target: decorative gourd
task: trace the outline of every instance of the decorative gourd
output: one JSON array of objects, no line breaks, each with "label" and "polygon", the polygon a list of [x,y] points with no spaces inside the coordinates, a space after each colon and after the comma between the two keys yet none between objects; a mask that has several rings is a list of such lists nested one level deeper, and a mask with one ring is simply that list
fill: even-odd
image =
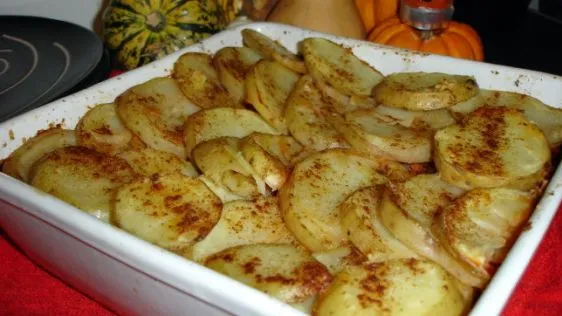
[{"label": "decorative gourd", "polygon": [[293,25],[299,27],[340,36],[364,40],[366,35],[360,15],[354,3],[349,0],[279,0],[267,18],[267,21]]},{"label": "decorative gourd", "polygon": [[453,10],[452,1],[442,0],[404,0],[401,6],[400,17],[394,17],[386,20],[377,26],[368,36],[368,40],[379,43],[403,48],[467,59],[482,61],[484,57],[482,43],[476,31],[467,24],[459,23],[451,20]]},{"label": "decorative gourd", "polygon": [[360,13],[366,31],[369,32],[376,26],[388,18],[397,16],[400,2],[400,0],[354,0],[357,7]]},{"label": "decorative gourd", "polygon": [[112,52],[119,66],[127,70],[132,69],[162,57],[183,47],[199,41],[223,29],[226,25],[227,21],[220,6],[216,0],[162,0],[156,1],[134,0],[112,0],[105,12],[103,17],[104,27],[104,39],[106,44]]}]

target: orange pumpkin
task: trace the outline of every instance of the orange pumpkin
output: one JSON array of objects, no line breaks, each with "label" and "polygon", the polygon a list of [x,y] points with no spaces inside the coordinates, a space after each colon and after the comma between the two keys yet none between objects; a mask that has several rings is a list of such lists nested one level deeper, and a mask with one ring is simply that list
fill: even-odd
[{"label": "orange pumpkin", "polygon": [[362,19],[366,31],[369,32],[377,25],[383,21],[398,14],[398,10],[400,2],[400,0],[355,0],[355,3],[358,9]]},{"label": "orange pumpkin", "polygon": [[393,17],[378,25],[368,36],[368,40],[379,43],[403,48],[467,59],[482,61],[484,57],[482,43],[476,31],[466,24],[450,21],[445,28],[437,31],[419,31],[404,23],[397,17]]}]

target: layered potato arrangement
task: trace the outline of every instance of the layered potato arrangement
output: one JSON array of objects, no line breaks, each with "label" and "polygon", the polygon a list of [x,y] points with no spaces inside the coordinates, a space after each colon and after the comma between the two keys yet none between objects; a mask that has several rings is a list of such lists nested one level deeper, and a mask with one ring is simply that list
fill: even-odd
[{"label": "layered potato arrangement", "polygon": [[246,284],[312,315],[463,315],[470,309],[474,298],[486,286],[527,221],[550,176],[552,157],[562,142],[562,112],[526,95],[480,89],[474,77],[440,73],[394,73],[386,76],[352,54],[350,49],[323,38],[306,38],[300,43],[298,56],[259,32],[243,29],[244,47],[224,47],[213,55],[187,52],[178,59],[170,77],[154,78],[127,90],[110,104],[98,104],[87,112],[74,129],[44,130],[13,152],[3,165],[3,172],[57,197],[110,224]]}]

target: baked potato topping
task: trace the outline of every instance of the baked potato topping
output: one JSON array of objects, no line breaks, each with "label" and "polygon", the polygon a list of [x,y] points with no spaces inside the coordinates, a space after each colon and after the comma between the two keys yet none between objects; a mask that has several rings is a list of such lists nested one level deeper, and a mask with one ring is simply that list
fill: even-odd
[{"label": "baked potato topping", "polygon": [[267,122],[283,134],[288,134],[287,126],[284,114],[286,101],[289,95],[299,78],[299,75],[278,63],[266,60],[262,60],[257,63],[248,73],[246,77],[246,99]]},{"label": "baked potato topping", "polygon": [[383,74],[354,55],[352,50],[323,38],[303,39],[296,54],[256,30],[242,30],[244,47],[223,47],[215,53],[184,53],[177,61],[169,77],[152,78],[123,92],[111,103],[96,105],[86,112],[74,129],[51,128],[24,142],[3,162],[2,172],[58,198],[107,223],[261,291],[311,315],[465,315],[489,281],[526,224],[549,179],[554,155],[562,143],[562,112],[530,96],[509,92],[479,89],[476,77],[423,72]]},{"label": "baked potato topping", "polygon": [[290,51],[279,43],[260,33],[254,30],[246,29],[241,32],[244,45],[256,51],[265,59],[274,61],[298,73],[306,73],[307,69],[302,59],[298,56]]},{"label": "baked potato topping", "polygon": [[247,72],[251,69],[253,65],[263,58],[258,52],[257,52],[250,48],[244,47],[225,47],[216,52],[213,58],[213,64],[217,71],[220,82],[235,100],[241,104],[243,103],[246,95],[246,87],[245,80]]},{"label": "baked potato topping", "polygon": [[468,76],[452,75],[440,73],[430,73],[416,72],[414,73],[397,73],[386,76],[382,82],[374,87],[373,93],[377,102],[390,107],[399,108],[416,111],[425,110],[435,110],[449,107],[461,102],[468,100],[478,93],[478,87],[476,82],[473,77]]}]

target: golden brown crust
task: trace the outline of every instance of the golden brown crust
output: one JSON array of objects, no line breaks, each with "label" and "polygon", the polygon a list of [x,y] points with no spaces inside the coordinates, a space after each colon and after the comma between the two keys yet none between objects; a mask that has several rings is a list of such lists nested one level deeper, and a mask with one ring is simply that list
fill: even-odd
[{"label": "golden brown crust", "polygon": [[287,244],[256,244],[251,245],[232,247],[211,256],[205,261],[205,266],[239,280],[253,287],[261,290],[287,303],[298,303],[322,291],[330,284],[332,277],[327,268],[317,261],[306,251],[299,249]]},{"label": "golden brown crust", "polygon": [[414,73],[397,73],[389,75],[379,84],[373,90],[373,95],[378,103],[391,107],[416,111],[424,110],[424,111],[441,109],[446,108],[467,100],[471,98],[478,93],[478,87],[473,77],[466,76],[452,75],[440,73],[427,73],[418,72]]}]

